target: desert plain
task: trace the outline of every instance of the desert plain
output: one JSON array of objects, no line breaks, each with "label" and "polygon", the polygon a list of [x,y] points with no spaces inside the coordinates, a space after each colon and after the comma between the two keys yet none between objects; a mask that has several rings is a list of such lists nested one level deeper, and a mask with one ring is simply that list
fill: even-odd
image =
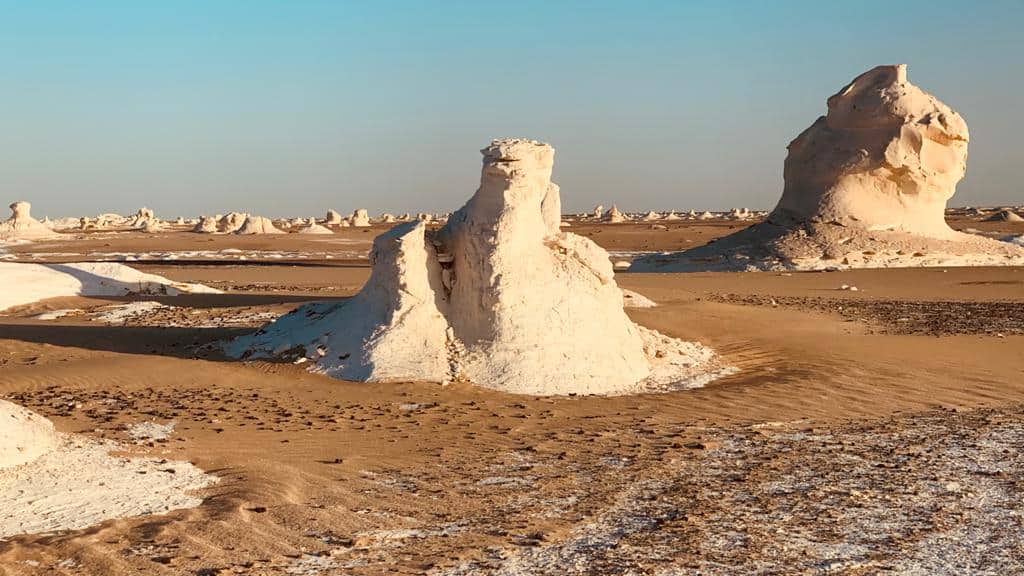
[{"label": "desert plain", "polygon": [[[106,520],[87,528],[8,536],[0,542],[0,574],[737,574],[1013,573],[1024,569],[1022,502],[1024,414],[1024,267],[1002,267],[670,273],[617,272],[618,285],[654,301],[656,307],[626,307],[630,319],[666,335],[707,345],[738,370],[694,390],[617,396],[509,394],[463,382],[351,382],[333,379],[286,361],[228,359],[217,346],[307,302],[348,299],[367,282],[371,241],[391,225],[378,224],[321,235],[198,235],[184,225],[153,233],[130,230],[81,231],[74,237],[6,246],[4,261],[44,264],[112,260],[174,281],[206,285],[223,293],[54,298],[8,309],[0,319],[0,396],[51,419],[59,431],[115,441],[129,454],[190,463],[218,479],[196,493],[202,504],[165,513]],[[567,230],[595,241],[615,262],[694,247],[751,225],[719,216],[704,220],[610,223],[566,216]],[[1024,223],[982,219],[954,209],[946,217],[952,228],[995,237],[1024,234]]]}]

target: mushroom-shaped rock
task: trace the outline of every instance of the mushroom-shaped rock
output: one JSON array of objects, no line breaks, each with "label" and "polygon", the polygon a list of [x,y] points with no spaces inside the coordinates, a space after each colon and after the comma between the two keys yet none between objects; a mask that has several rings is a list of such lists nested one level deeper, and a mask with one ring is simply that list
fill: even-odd
[{"label": "mushroom-shaped rock", "polygon": [[0,471],[31,462],[57,447],[60,441],[58,434],[49,420],[20,406],[4,400],[0,400]]},{"label": "mushroom-shaped rock", "polygon": [[[1024,250],[988,238],[956,232],[944,222],[946,204],[965,172],[969,136],[965,120],[946,105],[908,81],[906,65],[878,66],[859,76],[827,100],[827,112],[789,144],[784,167],[784,188],[779,203],[763,222],[688,252],[647,256],[634,261],[630,271],[658,271],[816,269],[835,267],[891,267],[969,265],[1019,265],[1024,263]],[[733,213],[736,219],[752,216],[746,210]]]},{"label": "mushroom-shaped rock", "polygon": [[894,230],[943,238],[954,235],[944,220],[945,207],[965,173],[969,135],[966,122],[952,109],[908,81],[906,64],[876,67],[859,76],[827,101],[828,112],[790,143],[784,169],[785,189],[772,217],[775,222],[833,221],[873,230]]},{"label": "mushroom-shaped rock", "polygon": [[27,240],[54,238],[60,236],[44,224],[33,218],[30,213],[31,205],[24,201],[18,201],[11,204],[12,215],[7,221],[0,223],[0,240]]}]

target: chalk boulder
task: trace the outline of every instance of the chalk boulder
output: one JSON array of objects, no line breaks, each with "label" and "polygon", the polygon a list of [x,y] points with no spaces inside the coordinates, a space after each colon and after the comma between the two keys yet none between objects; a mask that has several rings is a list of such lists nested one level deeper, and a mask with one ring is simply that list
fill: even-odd
[{"label": "chalk boulder", "polygon": [[423,220],[400,224],[375,240],[371,258],[373,268],[369,282],[358,295],[347,301],[306,305],[252,334],[226,344],[227,353],[236,357],[306,357],[320,371],[339,378],[379,381],[398,380],[448,381],[458,379],[513,393],[542,394],[590,393],[615,394],[686,387],[704,383],[724,370],[712,351],[698,344],[678,341],[634,324],[623,311],[623,294],[616,285],[608,254],[589,239],[560,231],[561,200],[558,187],[550,181],[554,151],[549,145],[527,140],[498,140],[485,148],[481,184],[475,195],[438,230],[429,233]]}]

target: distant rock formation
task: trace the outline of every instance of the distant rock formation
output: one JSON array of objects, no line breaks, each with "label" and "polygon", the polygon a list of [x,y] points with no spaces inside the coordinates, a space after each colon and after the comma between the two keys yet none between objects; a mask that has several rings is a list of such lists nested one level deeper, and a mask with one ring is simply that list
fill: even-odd
[{"label": "distant rock formation", "polygon": [[312,361],[318,370],[343,379],[377,381],[402,380],[448,381],[456,378],[508,392],[535,394],[599,393],[618,394],[696,386],[716,377],[723,369],[713,352],[698,344],[679,341],[634,324],[623,311],[624,296],[617,286],[607,252],[587,238],[560,231],[561,210],[559,188],[550,181],[554,151],[549,145],[527,140],[497,140],[485,149],[480,187],[463,208],[452,214],[443,228],[429,233],[423,220],[400,224],[376,239],[371,254],[372,276],[361,292],[348,301],[309,304],[281,318],[252,335],[235,340],[225,348],[234,357],[302,356]]},{"label": "distant rock formation", "polygon": [[218,225],[218,230],[223,233],[235,233],[243,227],[249,217],[249,213],[231,212],[219,218]]},{"label": "distant rock formation", "polygon": [[1009,209],[1003,209],[1003,210],[984,219],[984,221],[991,222],[996,222],[1000,221],[1007,222],[1024,222],[1024,218],[1013,211]]},{"label": "distant rock formation", "polygon": [[620,212],[617,206],[613,205],[607,212],[604,216],[603,220],[608,223],[620,223],[625,222],[627,218],[626,218],[624,214]]},{"label": "distant rock formation", "polygon": [[128,225],[132,228],[137,229],[142,229],[148,225],[151,226],[159,226],[159,223],[155,216],[154,211],[146,207],[142,207],[138,211],[131,219]]},{"label": "distant rock formation", "polygon": [[7,221],[0,223],[0,240],[35,240],[60,237],[60,234],[55,232],[45,225],[32,217],[30,213],[31,205],[24,201],[16,201],[10,205],[12,215]]},{"label": "distant rock formation", "polygon": [[326,215],[324,224],[329,225],[339,225],[343,219],[341,214],[336,211],[332,209],[328,209]]},{"label": "distant rock formation", "polygon": [[315,218],[310,218],[306,224],[298,229],[298,234],[308,234],[317,235],[334,234],[334,232],[328,227],[318,224]]},{"label": "distant rock formation", "polygon": [[784,169],[785,186],[778,204],[765,221],[705,246],[677,254],[655,255],[636,260],[630,271],[740,270],[747,269],[818,269],[832,267],[882,267],[948,265],[994,265],[1020,263],[1024,252],[993,240],[954,231],[944,221],[945,206],[965,172],[969,136],[966,123],[958,113],[908,81],[906,65],[879,66],[857,77],[827,101],[828,112],[790,143]]},{"label": "distant rock formation", "polygon": [[284,234],[283,231],[275,227],[270,219],[259,216],[249,215],[242,227],[237,230],[234,234],[243,235],[266,234]]},{"label": "distant rock formation", "polygon": [[218,223],[216,218],[211,216],[203,216],[197,225],[193,228],[193,232],[208,234],[213,234],[218,232]]},{"label": "distant rock formation", "polygon": [[362,208],[354,211],[350,218],[350,222],[353,227],[368,227],[372,224],[367,210]]}]

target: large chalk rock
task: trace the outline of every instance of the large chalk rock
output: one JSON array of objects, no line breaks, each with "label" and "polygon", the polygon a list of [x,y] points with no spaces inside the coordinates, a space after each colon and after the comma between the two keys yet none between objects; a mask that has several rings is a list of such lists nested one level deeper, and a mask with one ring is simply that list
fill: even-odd
[{"label": "large chalk rock", "polygon": [[622,294],[613,280],[614,273],[607,253],[587,238],[559,231],[561,213],[559,188],[550,181],[554,152],[550,146],[526,140],[502,140],[484,149],[483,173],[478,191],[461,210],[455,212],[438,234],[437,241],[451,261],[446,288],[450,288],[449,321],[468,352],[462,363],[468,379],[486,386],[519,393],[607,392],[633,386],[650,373],[639,330],[624,313]]},{"label": "large chalk rock", "polygon": [[4,400],[0,400],[0,470],[28,463],[57,447],[60,441],[58,434],[49,420],[20,406]]},{"label": "large chalk rock", "polygon": [[237,339],[228,345],[227,352],[236,357],[271,357],[289,353],[301,355],[314,361],[319,371],[337,378],[362,381],[422,380],[431,381],[447,381],[451,376],[447,349],[448,325],[438,306],[441,299],[441,269],[433,249],[425,240],[425,227],[420,221],[401,224],[375,238],[370,257],[373,273],[359,294],[344,302],[317,303],[305,306],[281,318],[254,334]]},{"label": "large chalk rock", "polygon": [[24,201],[18,201],[11,204],[12,215],[7,221],[0,223],[0,240],[29,240],[53,238],[60,236],[47,226],[32,217],[30,213],[31,204]]},{"label": "large chalk rock", "polygon": [[444,382],[455,378],[514,393],[545,394],[586,393],[613,394],[681,388],[704,383],[723,370],[713,352],[697,344],[678,341],[634,324],[623,311],[623,293],[618,289],[607,252],[588,239],[559,231],[561,210],[559,188],[550,181],[554,150],[548,145],[526,140],[499,140],[485,148],[480,188],[462,209],[450,215],[444,228],[428,234],[424,220],[400,224],[376,240],[371,255],[371,279],[359,294],[347,302],[312,304],[300,308],[258,331],[225,345],[227,353],[235,357],[303,357],[313,362],[316,369],[336,377],[357,380],[423,380]]},{"label": "large chalk rock", "polygon": [[1000,242],[951,230],[944,220],[945,207],[965,173],[969,135],[965,120],[952,109],[908,81],[906,65],[879,66],[860,75],[827,101],[827,112],[789,144],[784,167],[784,189],[778,204],[765,221],[710,244],[678,254],[648,256],[634,262],[631,271],[676,271],[769,269],[818,269],[834,267],[892,267],[969,265],[1018,265],[1024,263],[1024,252]]},{"label": "large chalk rock", "polygon": [[828,112],[790,143],[784,169],[785,188],[772,218],[776,222],[832,221],[872,230],[895,230],[942,238],[954,235],[944,220],[945,207],[965,173],[969,135],[966,123],[958,113],[908,81],[906,65],[878,66],[859,76],[827,101]]}]

